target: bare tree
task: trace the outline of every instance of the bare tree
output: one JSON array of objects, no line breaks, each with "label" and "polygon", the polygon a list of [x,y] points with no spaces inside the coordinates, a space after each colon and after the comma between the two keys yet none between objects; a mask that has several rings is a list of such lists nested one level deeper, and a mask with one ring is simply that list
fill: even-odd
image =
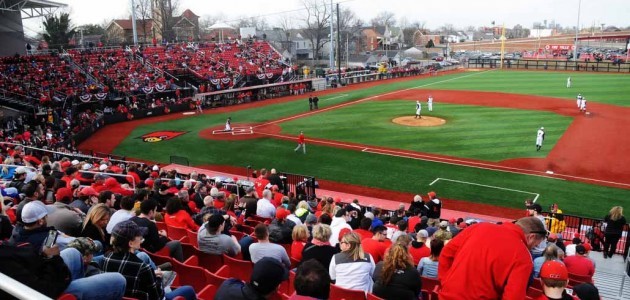
[{"label": "bare tree", "polygon": [[329,29],[329,22],[332,12],[330,7],[326,4],[324,0],[303,0],[303,4],[305,8],[304,26],[303,33],[304,37],[311,42],[313,54],[315,59],[319,58],[320,51],[323,46],[325,39],[328,35],[327,29]]},{"label": "bare tree", "polygon": [[361,34],[363,25],[363,21],[357,17],[353,11],[348,8],[345,8],[340,11],[339,16],[339,29],[341,34],[342,41],[340,41],[340,52],[345,60],[346,52],[350,53],[350,49],[356,50],[359,45],[357,44],[361,42]]},{"label": "bare tree", "polygon": [[388,11],[385,11],[381,12],[374,18],[371,21],[372,26],[386,26],[390,27],[395,25],[396,24],[395,15],[394,13]]},{"label": "bare tree", "polygon": [[234,22],[233,22],[232,26],[236,28],[247,27],[253,27],[257,29],[258,30],[264,30],[269,29],[269,26],[265,18],[257,16],[247,17],[244,16],[239,18]]},{"label": "bare tree", "polygon": [[277,28],[279,28],[282,40],[280,42],[284,50],[289,50],[291,53],[292,35],[292,31],[295,27],[294,20],[295,20],[295,16],[291,14],[287,13],[279,16],[276,21]]},{"label": "bare tree", "polygon": [[142,31],[143,35],[141,42],[146,43],[147,41],[147,26],[149,22],[152,18],[152,7],[151,0],[135,0],[135,7],[134,7],[137,23],[141,28],[136,28]]}]

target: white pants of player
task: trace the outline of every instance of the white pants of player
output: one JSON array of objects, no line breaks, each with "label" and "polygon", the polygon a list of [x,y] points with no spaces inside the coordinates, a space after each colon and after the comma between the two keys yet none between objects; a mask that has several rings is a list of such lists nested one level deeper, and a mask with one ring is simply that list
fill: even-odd
[{"label": "white pants of player", "polygon": [[586,111],[586,100],[581,100],[580,102],[579,109],[580,107],[580,111]]},{"label": "white pants of player", "polygon": [[576,102],[578,108],[580,108],[581,102],[581,100],[579,99],[577,99]]},{"label": "white pants of player", "polygon": [[417,116],[421,116],[421,112],[422,110],[421,109],[417,109],[416,112],[416,114]]},{"label": "white pants of player", "polygon": [[432,111],[432,102],[428,102],[427,104],[428,106],[428,110],[431,111]]},{"label": "white pants of player", "polygon": [[567,83],[566,87],[569,88],[571,87],[571,81],[567,81]]},{"label": "white pants of player", "polygon": [[224,131],[231,131],[232,129],[230,125],[231,124],[226,124],[225,127]]},{"label": "white pants of player", "polygon": [[536,146],[542,146],[543,140],[543,138],[541,137],[537,137],[536,140]]},{"label": "white pants of player", "polygon": [[302,149],[304,154],[306,154],[306,147],[305,143],[299,143],[295,149],[293,150],[297,152],[301,147]]}]

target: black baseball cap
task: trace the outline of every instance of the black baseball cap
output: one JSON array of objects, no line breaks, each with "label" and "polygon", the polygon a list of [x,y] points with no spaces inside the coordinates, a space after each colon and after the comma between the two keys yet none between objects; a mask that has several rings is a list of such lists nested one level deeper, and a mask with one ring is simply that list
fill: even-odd
[{"label": "black baseball cap", "polygon": [[112,231],[112,235],[117,237],[124,238],[130,241],[134,239],[138,236],[145,236],[148,231],[146,227],[140,227],[134,222],[130,220],[126,220],[115,225]]}]

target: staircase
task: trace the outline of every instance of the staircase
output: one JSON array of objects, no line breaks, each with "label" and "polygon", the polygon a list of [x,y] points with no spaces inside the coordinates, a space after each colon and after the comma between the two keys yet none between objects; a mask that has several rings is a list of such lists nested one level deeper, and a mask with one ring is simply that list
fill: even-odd
[{"label": "staircase", "polygon": [[64,54],[67,54],[62,56],[62,59],[69,63],[71,67],[75,70],[77,70],[82,74],[88,79],[88,82],[92,83],[98,86],[99,88],[103,89],[104,85],[99,80],[84,69],[73,60],[70,54],[68,54],[64,49]]},{"label": "staircase", "polygon": [[37,103],[39,100],[29,96],[25,95],[21,95],[10,92],[4,89],[0,89],[0,104],[4,105],[11,108],[30,114],[36,112],[37,107],[32,103]]}]

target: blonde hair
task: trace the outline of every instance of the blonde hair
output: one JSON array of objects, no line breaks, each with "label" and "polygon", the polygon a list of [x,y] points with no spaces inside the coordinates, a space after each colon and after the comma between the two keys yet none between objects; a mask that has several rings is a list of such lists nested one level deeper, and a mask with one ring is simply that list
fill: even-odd
[{"label": "blonde hair", "polygon": [[394,273],[398,270],[403,270],[410,266],[414,266],[412,258],[408,251],[408,249],[404,243],[398,243],[402,240],[400,236],[397,240],[395,244],[391,246],[384,260],[382,271],[382,275],[379,281],[384,285],[389,284]]},{"label": "blonde hair", "polygon": [[223,209],[226,211],[234,211],[235,209],[236,195],[234,194],[230,194],[230,196],[225,200],[224,207]]},{"label": "blonde hair", "polygon": [[293,242],[294,241],[305,242],[307,241],[309,236],[309,232],[307,226],[305,225],[298,225],[293,228],[292,235]]},{"label": "blonde hair", "polygon": [[357,233],[351,232],[352,233],[345,234],[340,242],[348,243],[349,248],[343,252],[349,253],[354,261],[362,259],[365,259],[366,255],[362,248],[361,243],[361,238]]},{"label": "blonde hair", "polygon": [[613,206],[609,213],[610,214],[610,218],[611,220],[616,221],[623,217],[623,207],[619,206]]},{"label": "blonde hair", "polygon": [[84,230],[88,223],[92,223],[99,231],[103,239],[105,235],[103,229],[97,226],[96,227],[96,223],[101,220],[107,216],[110,217],[110,210],[104,203],[100,203],[93,206],[89,211],[84,220],[83,225]]},{"label": "blonde hair", "polygon": [[296,208],[299,209],[301,208],[307,210],[309,209],[309,206],[307,202],[303,200],[299,202]]},{"label": "blonde hair", "polygon": [[313,238],[323,242],[325,242],[329,241],[331,234],[332,236],[332,231],[329,225],[325,224],[316,224],[312,229]]}]

